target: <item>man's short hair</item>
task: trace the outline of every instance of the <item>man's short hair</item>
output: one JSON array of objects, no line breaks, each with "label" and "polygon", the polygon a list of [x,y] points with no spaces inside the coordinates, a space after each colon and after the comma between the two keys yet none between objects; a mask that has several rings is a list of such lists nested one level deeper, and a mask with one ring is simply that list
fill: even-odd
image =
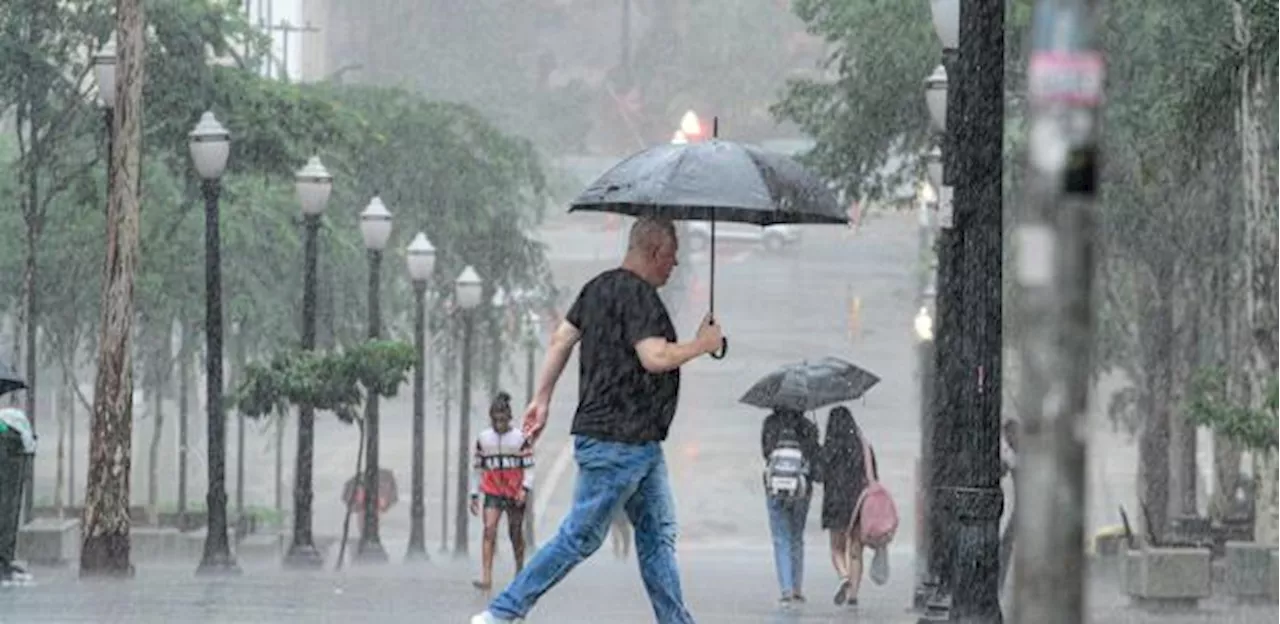
[{"label": "man's short hair", "polygon": [[655,249],[664,242],[669,240],[675,242],[677,238],[676,229],[673,221],[669,219],[650,216],[643,216],[637,218],[630,230],[628,244],[629,249]]}]

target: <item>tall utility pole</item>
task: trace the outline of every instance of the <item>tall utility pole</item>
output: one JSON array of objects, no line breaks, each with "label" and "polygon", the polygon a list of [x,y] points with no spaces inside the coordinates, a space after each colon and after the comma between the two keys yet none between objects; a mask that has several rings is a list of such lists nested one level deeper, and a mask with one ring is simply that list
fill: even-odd
[{"label": "tall utility pole", "polygon": [[105,259],[101,289],[102,299],[88,472],[82,522],[84,528],[80,562],[80,575],[133,576],[130,560],[130,484],[128,476],[132,447],[132,384],[131,340],[135,310],[134,285],[139,256],[140,174],[142,140],[141,123],[144,71],[145,3],[141,0],[116,0],[118,75],[112,130],[116,139],[109,160],[110,194],[107,207]]},{"label": "tall utility pole", "polygon": [[1094,0],[1038,0],[1034,9],[1028,83],[1030,122],[1026,211],[1020,216],[1015,233],[1016,273],[1019,296],[1021,384],[1020,403],[1021,430],[1016,495],[1019,499],[1015,555],[1015,621],[1049,624],[1082,622],[1085,566],[1083,555],[1086,470],[1086,418],[1094,332],[1092,309],[1094,202],[1098,163],[1098,109],[1102,93],[1104,61],[1093,40]]}]

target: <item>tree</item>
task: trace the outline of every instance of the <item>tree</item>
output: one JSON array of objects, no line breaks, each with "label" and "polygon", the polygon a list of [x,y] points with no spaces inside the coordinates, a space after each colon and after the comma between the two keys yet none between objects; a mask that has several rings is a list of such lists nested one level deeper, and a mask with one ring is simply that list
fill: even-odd
[{"label": "tree", "polygon": [[771,110],[781,120],[794,122],[817,143],[805,159],[851,197],[882,197],[915,175],[911,167],[886,167],[901,158],[924,152],[931,139],[923,94],[923,80],[939,62],[941,49],[933,30],[927,2],[838,2],[834,0],[798,0],[793,7],[812,33],[836,48],[822,65],[830,79],[803,78],[789,81],[784,96]]},{"label": "tree", "polygon": [[142,137],[141,117],[144,64],[145,10],[140,0],[117,0],[118,60],[119,75],[113,121],[114,149],[110,159],[111,193],[108,205],[101,324],[88,475],[83,519],[84,535],[80,561],[81,575],[130,575],[130,478],[132,414],[132,368],[130,350],[134,318],[134,281],[138,259],[139,195]]},{"label": "tree", "polygon": [[344,423],[351,423],[360,418],[359,408],[367,396],[394,397],[417,360],[412,346],[402,342],[381,340],[357,344],[341,351],[326,352],[282,351],[265,363],[253,363],[246,367],[243,381],[236,391],[236,404],[239,410],[254,419],[288,411],[291,406],[310,404],[318,410],[331,412]]},{"label": "tree", "polygon": [[[0,9],[0,35],[6,45],[0,48],[0,110],[13,112],[18,146],[18,188],[24,234],[21,298],[22,304],[18,318],[23,340],[15,349],[16,359],[26,358],[21,367],[27,382],[25,408],[34,428],[38,422],[36,405],[37,383],[38,273],[40,242],[51,202],[95,165],[98,151],[86,148],[83,140],[85,124],[97,122],[97,115],[88,115],[90,103],[83,85],[90,66],[80,50],[94,47],[93,28],[105,25],[102,4],[82,6],[24,0]],[[33,470],[28,470],[26,481],[26,509],[29,514],[33,500]]]},{"label": "tree", "polygon": [[[541,161],[528,141],[504,134],[472,107],[431,102],[405,91],[331,85],[293,85],[264,79],[242,66],[253,64],[259,42],[235,7],[212,0],[149,0],[144,98],[142,180],[148,194],[136,280],[135,323],[141,376],[172,367],[167,346],[173,320],[197,330],[202,314],[199,266],[186,261],[192,249],[200,249],[202,228],[198,190],[187,152],[187,134],[201,111],[214,109],[233,134],[232,154],[223,183],[224,248],[229,321],[239,324],[249,359],[261,357],[297,341],[300,241],[292,175],[308,156],[320,153],[336,177],[333,206],[361,206],[378,190],[396,214],[396,232],[427,231],[440,249],[438,290],[445,291],[464,264],[474,264],[494,287],[534,288],[550,282],[542,247],[527,236],[548,201]],[[89,330],[93,314],[104,310],[84,296],[102,277],[91,269],[106,250],[102,243],[106,174],[64,175],[71,163],[87,163],[100,136],[97,115],[85,94],[57,83],[45,97],[75,114],[77,121],[51,128],[44,159],[26,158],[15,140],[0,139],[0,202],[25,206],[26,172],[36,162],[45,211],[35,273],[43,277],[30,302],[42,311],[39,324],[48,343],[47,359],[73,375],[82,354],[105,345],[102,332]],[[321,331],[342,345],[364,337],[363,257],[354,210],[330,209],[321,232]],[[110,3],[99,0],[48,24],[47,42],[79,41],[78,49],[95,50],[108,31]],[[24,2],[0,7],[0,55],[18,50],[41,68],[59,66],[53,52],[23,47],[32,12],[50,10],[41,3]],[[20,291],[26,262],[23,212],[0,210],[0,283],[6,294]],[[0,109],[13,110],[17,87],[31,83],[12,62],[0,68]],[[389,280],[388,330],[408,319],[407,281]],[[241,41],[249,41],[250,53],[238,57]],[[214,56],[232,63],[211,63]]]}]

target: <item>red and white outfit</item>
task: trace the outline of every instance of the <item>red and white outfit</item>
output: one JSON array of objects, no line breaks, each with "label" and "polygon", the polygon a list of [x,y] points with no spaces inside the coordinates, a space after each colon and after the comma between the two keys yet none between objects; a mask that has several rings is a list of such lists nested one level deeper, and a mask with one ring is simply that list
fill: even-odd
[{"label": "red and white outfit", "polygon": [[500,499],[515,500],[523,490],[528,492],[533,486],[533,453],[520,429],[514,427],[501,435],[492,428],[485,429],[477,437],[474,448],[471,496],[475,497],[484,494],[487,499]]}]

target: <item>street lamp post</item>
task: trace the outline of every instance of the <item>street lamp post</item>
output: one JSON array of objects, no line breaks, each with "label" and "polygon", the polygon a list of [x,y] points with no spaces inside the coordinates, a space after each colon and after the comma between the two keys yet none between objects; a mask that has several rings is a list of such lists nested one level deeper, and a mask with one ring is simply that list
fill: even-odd
[{"label": "street lamp post", "polygon": [[416,360],[414,374],[413,415],[412,485],[410,537],[405,557],[407,561],[429,559],[425,545],[424,460],[425,430],[425,371],[426,333],[426,289],[434,268],[435,250],[424,233],[419,232],[407,248],[407,268],[413,283],[415,298],[415,323],[414,327]]},{"label": "street lamp post", "polygon": [[493,324],[490,331],[489,356],[486,361],[487,365],[486,384],[490,398],[497,395],[501,384],[501,371],[503,356],[503,337],[507,308],[511,299],[503,287],[497,287],[490,301]]},{"label": "street lamp post", "polygon": [[[938,335],[936,356],[940,387],[931,436],[933,449],[931,517],[932,569],[941,585],[925,616],[970,622],[1000,622],[1002,618],[998,598],[998,562],[999,522],[1003,506],[999,464],[1001,345],[1001,246],[1003,107],[1003,3],[996,0],[932,0],[933,22],[944,48],[944,71],[930,77],[926,102],[942,127],[943,186],[940,192]],[[946,97],[938,98],[941,77],[955,78],[957,89],[943,88]],[[949,211],[949,186],[955,187],[954,208]]]},{"label": "street lamp post", "polygon": [[[295,177],[295,185],[304,224],[304,265],[301,350],[312,351],[316,344],[318,236],[321,216],[332,192],[332,177],[317,156],[312,156]],[[323,565],[323,557],[314,544],[312,533],[313,472],[315,411],[313,406],[304,403],[298,406],[298,422],[294,480],[293,539],[285,558],[285,566],[312,569]]]},{"label": "street lamp post", "polygon": [[[935,618],[947,618],[950,601],[948,590],[950,551],[947,547],[943,510],[937,503],[937,488],[948,480],[950,454],[942,449],[951,443],[946,439],[936,437],[943,430],[934,425],[961,407],[955,393],[959,391],[964,368],[959,361],[960,345],[959,341],[963,293],[960,280],[956,276],[963,252],[961,235],[954,227],[951,200],[955,167],[945,167],[943,150],[935,145],[925,155],[926,172],[929,183],[937,190],[938,228],[935,241],[936,262],[934,280],[941,295],[934,298],[936,325],[931,321],[931,333],[936,334],[929,346],[933,359],[928,366],[935,381],[929,401],[922,404],[929,412],[921,431],[923,445],[921,474],[922,494],[923,541],[929,546],[924,550],[925,572],[918,575],[912,606]],[[955,97],[949,88],[945,68],[939,66],[925,81],[925,94],[932,127],[943,135],[941,142],[948,145],[947,101]],[[939,15],[952,11],[958,21],[958,5],[950,0],[941,0],[933,3],[936,26]],[[939,35],[944,43],[945,62],[953,62],[955,42],[939,27]]]},{"label": "street lamp post", "polygon": [[922,297],[921,307],[914,320],[914,329],[917,341],[920,388],[919,394],[920,410],[919,418],[921,435],[919,463],[917,467],[917,510],[918,527],[916,539],[916,587],[913,597],[912,608],[918,611],[924,611],[934,589],[931,583],[929,564],[932,547],[932,539],[930,523],[933,480],[931,470],[933,465],[931,435],[933,429],[934,371],[934,325],[930,307],[932,303],[932,289],[927,287]]},{"label": "street lamp post", "polygon": [[202,559],[196,572],[205,574],[238,573],[239,569],[229,547],[227,520],[227,494],[225,485],[226,433],[225,411],[223,405],[223,373],[222,344],[223,324],[221,291],[219,211],[220,178],[226,168],[230,145],[230,134],[216,119],[213,113],[206,111],[189,137],[189,147],[195,169],[202,181],[202,192],[205,200],[206,344],[207,461],[208,482],[207,503],[207,532]]},{"label": "street lamp post", "polygon": [[[379,531],[379,400],[376,393],[370,392],[366,397],[365,405],[366,455],[364,487],[364,508],[362,532],[355,559],[364,562],[383,562],[387,560],[387,554],[380,540]],[[380,293],[380,271],[382,255],[391,233],[392,216],[379,197],[375,195],[366,208],[360,215],[360,227],[364,244],[368,252],[369,266],[368,299],[368,337],[370,341],[379,339],[381,334]]]},{"label": "street lamp post", "polygon": [[110,189],[110,166],[114,144],[113,113],[116,97],[116,69],[117,65],[116,36],[114,30],[102,47],[93,57],[93,68],[96,82],[98,86],[99,97],[103,105],[104,124],[106,133],[108,197]]},{"label": "street lamp post", "polygon": [[454,556],[458,557],[465,556],[468,552],[469,537],[468,530],[468,466],[469,456],[468,449],[470,442],[472,349],[474,325],[474,310],[481,302],[483,291],[483,282],[472,266],[467,266],[455,281],[455,299],[464,321],[461,370],[461,389],[459,419],[459,444],[458,448]]},{"label": "street lamp post", "polygon": [[[442,429],[441,433],[440,528],[440,552],[445,553],[448,549],[448,478],[450,462],[450,420],[453,372],[452,366],[445,364],[440,373],[441,400],[439,404]],[[457,343],[452,332],[452,325],[441,335],[445,340],[445,346],[440,350],[444,353],[448,353],[454,349]],[[456,307],[455,296],[444,297],[445,317],[451,319]]]}]

